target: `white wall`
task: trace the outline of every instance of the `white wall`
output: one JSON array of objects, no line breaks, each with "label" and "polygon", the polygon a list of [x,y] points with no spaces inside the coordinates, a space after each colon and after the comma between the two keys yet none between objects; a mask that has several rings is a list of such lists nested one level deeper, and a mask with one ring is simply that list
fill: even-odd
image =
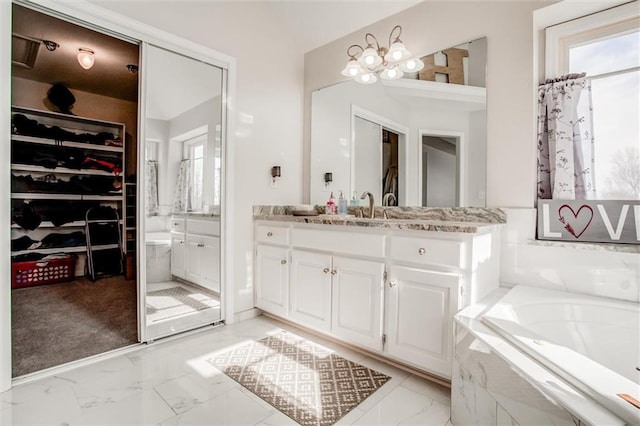
[{"label": "white wall", "polygon": [[[456,156],[432,147],[424,145],[423,150],[427,161],[426,165],[427,201],[426,205],[430,207],[449,207],[456,205],[456,180],[455,176],[456,166]],[[423,162],[423,169],[425,165]]]},{"label": "white wall", "polygon": [[[252,205],[257,204],[294,204],[300,202],[302,191],[302,101],[303,67],[302,55],[266,2],[230,2],[170,1],[154,2],[129,0],[96,2],[101,6],[235,57],[237,62],[235,111],[231,111],[236,121],[235,162],[227,172],[234,181],[235,191],[230,195],[234,201],[234,250],[232,254],[235,280],[234,309],[237,313],[253,308],[253,248]],[[282,166],[282,176],[276,189],[270,187],[270,168],[275,165]]]}]

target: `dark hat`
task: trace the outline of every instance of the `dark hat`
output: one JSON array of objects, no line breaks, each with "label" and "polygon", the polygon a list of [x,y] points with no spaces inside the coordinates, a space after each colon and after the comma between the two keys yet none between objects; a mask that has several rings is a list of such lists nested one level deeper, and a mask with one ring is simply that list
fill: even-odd
[{"label": "dark hat", "polygon": [[76,99],[69,89],[65,85],[61,83],[54,83],[48,92],[48,100],[53,104],[59,108],[60,112],[65,113],[70,113],[71,106],[75,103]]}]

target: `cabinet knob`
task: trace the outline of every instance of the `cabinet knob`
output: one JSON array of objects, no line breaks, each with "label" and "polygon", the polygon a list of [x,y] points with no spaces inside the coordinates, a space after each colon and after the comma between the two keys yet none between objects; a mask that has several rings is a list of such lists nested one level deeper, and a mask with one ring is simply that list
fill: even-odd
[{"label": "cabinet knob", "polygon": [[281,264],[283,265],[287,264],[287,260],[283,259],[282,261],[281,259]]},{"label": "cabinet knob", "polygon": [[184,240],[179,240],[180,245],[181,244],[184,244]]},{"label": "cabinet knob", "polygon": [[336,275],[337,274],[337,270],[331,270],[331,275]]},{"label": "cabinet knob", "polygon": [[388,284],[389,287],[392,288],[396,287],[397,285],[397,281],[390,281]]},{"label": "cabinet knob", "polygon": [[197,244],[198,247],[202,247],[206,246],[202,243]]},{"label": "cabinet knob", "polygon": [[326,267],[323,269],[324,274],[325,273],[326,274],[330,272],[330,269]]},{"label": "cabinet knob", "polygon": [[419,248],[418,250],[418,254],[420,255],[424,255],[426,252],[427,251],[423,248]]},{"label": "cabinet knob", "polygon": [[273,236],[273,233],[271,232],[267,232],[267,237],[269,237]]}]

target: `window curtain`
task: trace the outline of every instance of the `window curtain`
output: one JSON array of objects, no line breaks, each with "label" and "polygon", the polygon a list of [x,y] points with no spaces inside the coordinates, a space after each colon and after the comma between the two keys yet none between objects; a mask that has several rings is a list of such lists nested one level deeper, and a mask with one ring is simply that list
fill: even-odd
[{"label": "window curtain", "polygon": [[548,80],[538,88],[538,199],[593,199],[594,191],[593,146],[591,84],[584,74],[571,74],[555,80]]},{"label": "window curtain", "polygon": [[146,216],[152,216],[157,215],[159,212],[158,180],[158,165],[157,161],[146,160],[147,177],[146,188]]},{"label": "window curtain", "polygon": [[191,210],[190,193],[192,174],[191,170],[192,166],[192,160],[184,160],[180,162],[176,187],[174,195],[173,208],[173,213],[183,213]]}]

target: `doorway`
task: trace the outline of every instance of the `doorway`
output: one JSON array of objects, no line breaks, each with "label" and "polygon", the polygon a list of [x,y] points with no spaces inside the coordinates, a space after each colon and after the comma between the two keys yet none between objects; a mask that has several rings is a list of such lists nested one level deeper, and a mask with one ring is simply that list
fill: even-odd
[{"label": "doorway", "polygon": [[456,132],[419,130],[420,145],[419,162],[421,205],[425,207],[444,207],[461,206],[463,197],[463,171],[461,166],[463,159],[463,134]]},{"label": "doorway", "polygon": [[408,131],[405,127],[369,111],[353,106],[352,111],[352,121],[353,137],[351,153],[352,164],[351,187],[351,194],[361,194],[366,191],[372,194],[377,205],[394,206],[405,205],[408,196],[406,183],[407,169],[406,148]]},{"label": "doorway", "polygon": [[12,4],[11,141],[11,228],[12,376],[17,377],[124,347],[139,342],[137,318],[137,284],[134,271],[136,238],[136,206],[138,78],[139,46],[136,42],[120,39],[58,18],[24,6]]}]

